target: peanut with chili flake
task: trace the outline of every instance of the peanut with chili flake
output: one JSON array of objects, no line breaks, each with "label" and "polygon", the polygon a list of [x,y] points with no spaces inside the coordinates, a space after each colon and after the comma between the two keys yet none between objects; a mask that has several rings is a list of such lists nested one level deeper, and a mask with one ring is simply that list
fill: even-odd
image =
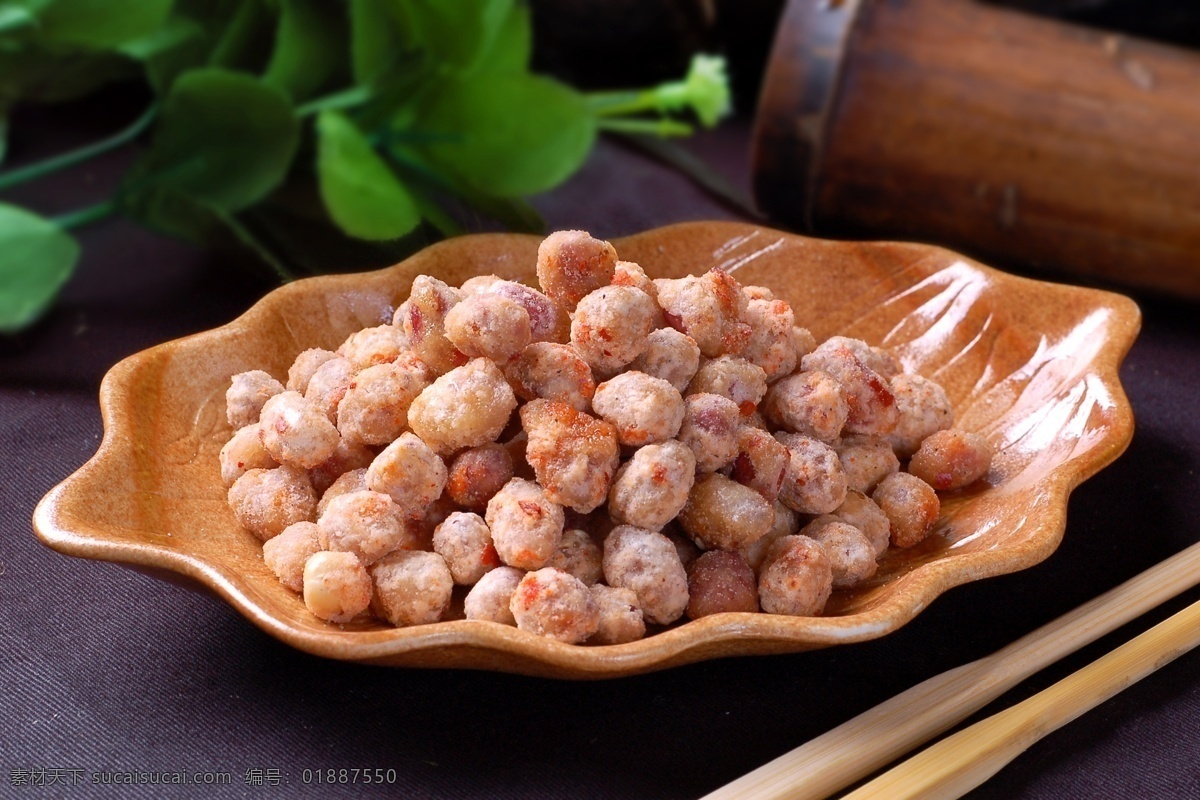
[{"label": "peanut with chili flake", "polygon": [[498,555],[505,564],[527,570],[538,569],[546,565],[560,545],[564,524],[563,508],[550,499],[545,489],[534,482],[515,477],[489,501],[485,517]]},{"label": "peanut with chili flake", "polygon": [[967,486],[986,475],[990,467],[992,456],[992,449],[984,437],[975,433],[954,429],[935,432],[924,439],[916,453],[912,457],[908,470],[938,490],[953,490]]},{"label": "peanut with chili flake", "polygon": [[237,374],[227,391],[227,415],[235,430],[218,459],[231,510],[242,526],[264,541],[264,563],[321,618],[344,623],[367,609],[398,627],[446,620],[455,584],[463,587],[465,618],[504,624],[570,643],[614,646],[644,637],[647,627],[727,612],[821,615],[832,591],[849,590],[871,577],[888,547],[911,547],[929,535],[939,518],[938,489],[959,489],[987,474],[992,450],[977,434],[950,429],[954,414],[944,389],[925,377],[904,373],[896,356],[862,340],[837,335],[819,343],[788,303],[763,286],[744,286],[720,269],[676,279],[652,279],[639,264],[618,260],[614,247],[581,231],[562,231],[541,242],[536,268],[542,291],[495,274],[474,276],[457,288],[428,275],[418,276],[389,323],[349,334],[336,352],[313,347],[294,357],[285,386],[261,369]]},{"label": "peanut with chili flake", "polygon": [[490,532],[482,517],[477,514],[465,512],[453,512],[435,529],[432,541],[433,551],[443,557],[456,585],[473,585],[490,570],[502,566],[493,544]]},{"label": "peanut with chili flake", "polygon": [[524,574],[510,601],[510,610],[519,629],[567,643],[582,643],[598,630],[600,619],[599,610],[587,586],[573,576],[551,566]]},{"label": "peanut with chili flake", "polygon": [[314,520],[317,498],[307,474],[303,469],[285,465],[274,469],[250,469],[235,481],[228,491],[228,502],[240,525],[265,541],[277,535],[294,522]]},{"label": "peanut with chili flake", "polygon": [[534,468],[537,479],[553,502],[587,514],[604,502],[619,462],[620,453],[616,431],[611,424],[576,410],[567,404],[548,400],[534,400],[521,407],[520,420],[528,436],[524,459]]},{"label": "peanut with chili flake", "polygon": [[571,323],[571,343],[597,375],[613,375],[638,357],[646,349],[648,336],[653,328],[656,307],[654,301],[644,292],[631,286],[604,286],[587,295],[577,305]]},{"label": "peanut with chili flake", "polygon": [[720,269],[714,268],[701,276],[689,276],[677,279],[659,279],[654,282],[658,292],[658,300],[668,324],[693,338],[704,356],[714,359],[723,355],[740,355],[750,341],[752,330],[746,319],[748,299],[736,280]]},{"label": "peanut with chili flake", "polygon": [[539,246],[537,260],[537,274],[539,285],[549,298],[569,311],[574,311],[580,300],[593,291],[611,283],[615,272],[617,257],[615,249],[606,241],[596,239],[586,232],[574,230],[555,232],[546,237]]},{"label": "peanut with chili flake", "polygon": [[628,371],[614,377],[598,386],[592,401],[593,411],[603,419],[614,426],[620,444],[628,446],[639,446],[661,442],[671,439],[678,433],[684,417],[684,401],[678,390],[666,381],[635,371]]},{"label": "peanut with chili flake", "polygon": [[796,616],[817,616],[822,612],[831,594],[833,577],[831,563],[822,545],[809,537],[797,534],[781,537],[768,550],[758,575],[758,589],[760,605],[768,613]]}]

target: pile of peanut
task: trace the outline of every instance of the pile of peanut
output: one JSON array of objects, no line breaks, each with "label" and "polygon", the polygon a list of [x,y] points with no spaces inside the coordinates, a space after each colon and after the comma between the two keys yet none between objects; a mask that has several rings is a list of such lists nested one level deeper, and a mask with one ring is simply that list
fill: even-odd
[{"label": "pile of peanut", "polygon": [[219,455],[230,506],[239,523],[262,540],[265,564],[320,618],[338,624],[369,612],[399,627],[458,617],[508,625],[569,643],[615,644],[639,639],[652,627],[729,611],[819,616],[832,592],[870,579],[887,547],[911,547],[928,536],[939,516],[938,490],[959,489],[987,476],[992,452],[983,437],[952,428],[953,411],[940,385],[902,370],[890,353],[859,340],[835,336],[818,345],[787,303],[716,268],[700,276],[651,280],[637,264],[618,260],[614,247],[581,231],[563,231],[542,241],[536,266],[540,290],[488,274],[457,287],[420,275],[389,323],[355,332],[334,352],[315,348],[299,353],[283,382],[260,370],[234,375],[226,397],[233,434]]}]

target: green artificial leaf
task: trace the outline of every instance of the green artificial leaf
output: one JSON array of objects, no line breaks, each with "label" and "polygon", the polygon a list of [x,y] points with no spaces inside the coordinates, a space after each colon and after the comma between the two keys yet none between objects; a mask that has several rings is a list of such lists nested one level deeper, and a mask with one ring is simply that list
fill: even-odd
[{"label": "green artificial leaf", "polygon": [[409,147],[438,170],[487,194],[508,198],[536,193],[556,186],[579,168],[592,148],[596,133],[596,121],[580,94],[552,79],[528,74],[482,72],[445,81],[425,93],[408,134],[412,134]]},{"label": "green artificial leaf", "polygon": [[0,102],[14,103],[20,99],[50,104],[78,98],[109,82],[137,75],[137,64],[124,57],[111,53],[74,52],[54,54],[37,45],[26,44],[13,51],[0,52]]},{"label": "green artificial leaf", "polygon": [[353,78],[356,83],[363,84],[371,82],[392,66],[403,47],[395,16],[392,11],[393,0],[350,0],[350,42]]},{"label": "green artificial leaf", "polygon": [[392,5],[403,30],[409,47],[423,50],[439,71],[451,70],[472,71],[481,64],[485,55],[489,52],[510,14],[516,0],[422,0],[393,0]]},{"label": "green artificial leaf", "polygon": [[161,26],[170,11],[173,0],[51,0],[47,2],[43,0],[21,0],[18,4],[30,10],[38,18],[36,38],[47,44],[80,46],[99,50],[112,48],[124,42],[148,36]]},{"label": "green artificial leaf", "polygon": [[499,26],[488,51],[481,58],[480,69],[487,71],[503,71],[524,72],[528,70],[532,55],[532,23],[528,4],[519,0],[513,3],[509,12]]},{"label": "green artificial leaf", "polygon": [[325,0],[282,0],[282,10],[279,19],[274,48],[264,76],[265,81],[286,91],[297,101],[308,98],[316,91],[330,84],[344,64],[346,57],[346,31],[345,19],[340,7]]},{"label": "green artificial leaf", "polygon": [[273,35],[277,16],[268,5],[267,0],[242,0],[226,24],[208,60],[208,66],[242,70],[256,74],[265,69],[270,50],[261,45]]},{"label": "green artificial leaf", "polygon": [[127,41],[116,48],[121,53],[136,60],[145,61],[182,46],[190,40],[198,39],[204,32],[200,24],[193,20],[180,16],[172,16],[161,26],[145,36]]},{"label": "green artificial leaf", "polygon": [[351,236],[371,240],[393,239],[408,233],[419,223],[421,216],[411,195],[355,125],[339,111],[325,111],[317,120],[318,146],[317,170],[321,195],[330,215],[340,228]]},{"label": "green artificial leaf", "polygon": [[79,248],[73,237],[52,222],[18,207],[0,203],[0,332],[10,333],[28,326],[41,315],[73,271],[79,256]]},{"label": "green artificial leaf", "polygon": [[191,70],[179,77],[166,97],[149,153],[127,178],[124,192],[133,195],[148,190],[182,194],[219,211],[235,212],[259,201],[282,182],[298,147],[299,122],[285,93],[252,76],[219,69]]}]

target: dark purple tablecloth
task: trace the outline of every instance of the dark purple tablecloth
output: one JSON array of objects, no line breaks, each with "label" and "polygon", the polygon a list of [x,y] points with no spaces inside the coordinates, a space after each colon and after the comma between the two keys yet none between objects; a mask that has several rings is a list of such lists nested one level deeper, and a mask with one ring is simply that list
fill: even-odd
[{"label": "dark purple tablecloth", "polygon": [[[1200,331],[1194,306],[1144,299],[1145,328],[1122,370],[1139,429],[1126,455],[1074,492],[1064,544],[1048,561],[1030,570],[952,590],[899,632],[875,642],[792,656],[728,659],[627,679],[577,684],[494,674],[362,667],[308,656],[271,639],[220,601],[110,564],[70,559],[42,547],[33,536],[29,520],[37,499],[94,453],[102,431],[96,396],[102,374],[120,358],[162,341],[226,323],[270,287],[266,281],[233,264],[114,220],[81,232],[86,251],[80,270],[48,320],[0,349],[0,797],[203,797],[390,796],[430,798],[694,798],[716,788],[929,676],[987,654],[1200,539]],[[1183,657],[1037,745],[971,796],[977,798],[1200,798],[1200,652]],[[603,141],[584,170],[562,188],[536,201],[552,227],[581,227],[608,238],[675,221],[734,216],[681,177],[616,144]],[[80,206],[100,196],[124,157],[119,155],[14,197],[49,212]],[[1193,591],[1022,685],[985,711],[994,712],[1047,686],[1200,596]],[[747,182],[748,126],[735,124],[698,140],[693,146],[743,187]],[[229,785],[176,788],[96,785],[106,772],[227,772]],[[392,770],[392,785],[317,786],[314,772],[345,768]],[[26,142],[26,154],[52,150],[58,142]],[[57,786],[17,785],[39,778]]]}]

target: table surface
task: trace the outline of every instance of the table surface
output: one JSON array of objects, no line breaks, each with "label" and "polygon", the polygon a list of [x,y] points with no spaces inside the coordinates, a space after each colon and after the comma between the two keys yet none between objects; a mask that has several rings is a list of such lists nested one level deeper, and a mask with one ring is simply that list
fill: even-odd
[{"label": "table surface", "polygon": [[[48,550],[34,538],[29,521],[37,499],[91,456],[103,433],[96,395],[103,373],[120,358],[163,341],[226,323],[270,288],[269,280],[230,261],[115,220],[80,232],[86,255],[55,310],[38,327],[0,344],[0,775],[0,796],[194,796],[197,789],[96,785],[106,771],[225,772],[231,783],[202,791],[208,797],[377,795],[432,798],[691,798],[700,796],[934,674],[984,656],[1200,539],[1200,413],[1200,330],[1194,305],[1141,297],[1145,327],[1121,371],[1139,426],[1127,454],[1073,493],[1064,543],[1049,560],[1027,571],[953,589],[900,631],[874,642],[797,655],[724,659],[628,679],[574,683],[468,671],[422,671],[359,666],[312,657],[272,639],[213,596],[161,582],[113,564],[72,559]],[[1200,652],[1192,652],[1042,741],[974,793],[972,798],[1171,798],[1200,796]],[[535,200],[552,229],[572,227],[610,238],[681,220],[741,218],[684,178],[618,143],[603,140],[583,170],[565,185]],[[10,197],[52,214],[98,199],[131,155],[117,154]],[[982,712],[991,714],[1045,687],[1200,596],[1192,591],[1021,685]],[[688,145],[743,189],[748,183],[749,125],[736,121]],[[332,787],[303,781],[342,768],[393,770],[394,785]],[[77,134],[13,141],[19,161],[56,150]],[[39,772],[79,786],[54,789],[13,784]]]}]

